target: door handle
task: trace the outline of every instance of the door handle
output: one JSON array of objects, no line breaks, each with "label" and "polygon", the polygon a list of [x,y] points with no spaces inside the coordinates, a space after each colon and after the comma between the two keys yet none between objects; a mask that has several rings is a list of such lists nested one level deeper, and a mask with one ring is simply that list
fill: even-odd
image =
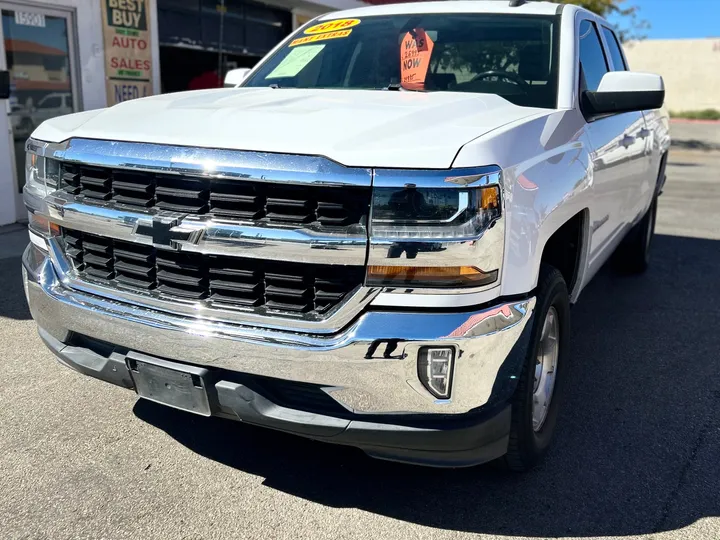
[{"label": "door handle", "polygon": [[621,143],[620,143],[623,147],[627,149],[635,143],[636,139],[635,137],[629,135],[625,135],[621,141]]},{"label": "door handle", "polygon": [[648,130],[644,128],[640,130],[637,135],[639,138],[644,139],[650,136],[651,132]]}]

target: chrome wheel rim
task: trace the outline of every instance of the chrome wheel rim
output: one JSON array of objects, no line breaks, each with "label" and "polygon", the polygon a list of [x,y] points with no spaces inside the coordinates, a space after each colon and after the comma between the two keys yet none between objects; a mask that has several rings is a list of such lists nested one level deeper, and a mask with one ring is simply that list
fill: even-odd
[{"label": "chrome wheel rim", "polygon": [[555,385],[559,352],[559,318],[555,306],[550,306],[544,321],[536,359],[534,378],[532,416],[534,432],[541,430],[547,417]]}]

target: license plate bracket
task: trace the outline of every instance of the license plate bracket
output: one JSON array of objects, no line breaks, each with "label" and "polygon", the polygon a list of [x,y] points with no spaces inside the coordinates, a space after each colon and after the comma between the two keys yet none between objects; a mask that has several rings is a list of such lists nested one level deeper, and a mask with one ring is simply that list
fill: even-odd
[{"label": "license plate bracket", "polygon": [[140,397],[175,408],[204,416],[211,416],[211,409],[208,396],[208,370],[203,368],[181,364],[160,359],[139,353],[129,352],[126,356],[126,364],[134,383],[136,391]]}]

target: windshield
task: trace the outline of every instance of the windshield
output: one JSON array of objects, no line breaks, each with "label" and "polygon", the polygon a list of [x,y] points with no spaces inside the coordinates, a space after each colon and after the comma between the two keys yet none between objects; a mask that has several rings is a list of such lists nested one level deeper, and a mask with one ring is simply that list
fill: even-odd
[{"label": "windshield", "polygon": [[360,19],[337,19],[303,28],[267,61],[242,85],[253,87],[406,90],[431,92],[440,91],[497,94],[517,105],[555,109],[557,89],[557,21],[555,17],[483,14],[433,14],[420,15],[373,16]]}]

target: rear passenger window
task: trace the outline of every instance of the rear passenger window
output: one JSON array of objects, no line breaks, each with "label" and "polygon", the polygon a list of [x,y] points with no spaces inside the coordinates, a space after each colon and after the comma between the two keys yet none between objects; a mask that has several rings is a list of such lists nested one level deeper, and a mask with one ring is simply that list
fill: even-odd
[{"label": "rear passenger window", "polygon": [[606,41],[613,65],[613,71],[627,71],[628,69],[622,54],[620,45],[614,32],[608,28],[602,27],[603,34]]},{"label": "rear passenger window", "polygon": [[609,71],[606,59],[596,26],[591,22],[587,20],[583,20],[580,24],[579,34],[580,60],[582,71],[581,87],[583,90],[596,91],[603,76]]}]

